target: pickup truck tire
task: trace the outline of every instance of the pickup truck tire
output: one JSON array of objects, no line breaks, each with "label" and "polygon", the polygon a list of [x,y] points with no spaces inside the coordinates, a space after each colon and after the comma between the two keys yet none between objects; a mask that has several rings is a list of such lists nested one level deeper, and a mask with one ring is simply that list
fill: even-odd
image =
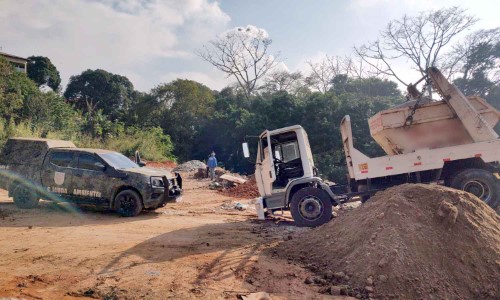
[{"label": "pickup truck tire", "polygon": [[12,192],[12,195],[14,203],[18,208],[27,209],[33,208],[37,207],[40,199],[39,198],[36,192],[28,187],[22,184],[17,184],[14,188]]},{"label": "pickup truck tire", "polygon": [[460,172],[453,177],[450,182],[450,187],[468,192],[473,194],[482,200],[487,204],[494,209],[497,207],[500,201],[500,181],[489,171],[482,169],[470,168],[472,169],[467,169]]},{"label": "pickup truck tire", "polygon": [[135,191],[130,189],[126,189],[118,193],[115,198],[115,206],[119,214],[124,217],[131,217],[136,216],[142,211],[143,207],[142,200],[139,194]]},{"label": "pickup truck tire", "polygon": [[306,187],[301,189],[294,194],[290,203],[290,211],[296,225],[300,227],[315,227],[327,223],[332,217],[332,204],[329,195],[322,189],[310,187]]}]

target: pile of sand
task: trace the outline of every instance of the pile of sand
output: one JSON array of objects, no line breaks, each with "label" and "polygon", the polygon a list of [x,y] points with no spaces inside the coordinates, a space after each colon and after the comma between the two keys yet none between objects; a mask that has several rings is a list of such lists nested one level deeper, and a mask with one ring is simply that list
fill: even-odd
[{"label": "pile of sand", "polygon": [[220,192],[225,195],[230,197],[239,198],[244,198],[246,199],[251,198],[255,198],[260,196],[256,183],[255,177],[252,174],[245,183],[236,185],[236,186],[229,188],[221,190]]},{"label": "pile of sand", "polygon": [[339,291],[363,298],[374,297],[381,299],[500,299],[500,217],[488,206],[470,194],[438,186],[408,184],[392,188],[377,194],[365,204],[358,208],[341,214],[330,222],[318,228],[301,233],[290,240],[282,243],[273,252],[306,265],[319,275],[313,282],[324,285],[323,291],[330,294]]}]

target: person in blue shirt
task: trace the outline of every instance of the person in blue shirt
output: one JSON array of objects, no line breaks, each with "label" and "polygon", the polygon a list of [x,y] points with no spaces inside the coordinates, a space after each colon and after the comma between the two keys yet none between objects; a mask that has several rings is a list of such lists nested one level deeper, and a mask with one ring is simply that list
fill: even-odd
[{"label": "person in blue shirt", "polygon": [[210,177],[212,181],[215,180],[215,169],[217,166],[217,160],[215,156],[215,152],[212,152],[208,160],[207,165],[209,169],[209,171]]}]

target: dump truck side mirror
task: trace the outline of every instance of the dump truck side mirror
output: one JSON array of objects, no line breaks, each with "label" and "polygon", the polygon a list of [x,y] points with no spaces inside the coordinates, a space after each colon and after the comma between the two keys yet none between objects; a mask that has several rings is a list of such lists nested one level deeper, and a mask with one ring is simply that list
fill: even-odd
[{"label": "dump truck side mirror", "polygon": [[248,143],[244,142],[246,143],[242,143],[243,153],[243,154],[245,158],[249,158],[250,156],[248,145]]}]

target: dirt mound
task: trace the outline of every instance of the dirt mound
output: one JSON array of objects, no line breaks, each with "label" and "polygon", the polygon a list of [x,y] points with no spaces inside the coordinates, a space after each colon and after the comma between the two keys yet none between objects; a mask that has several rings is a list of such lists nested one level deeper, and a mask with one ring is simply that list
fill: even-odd
[{"label": "dirt mound", "polygon": [[258,197],[260,196],[258,190],[256,183],[255,177],[254,176],[250,176],[246,182],[242,184],[239,184],[233,187],[221,190],[220,192],[225,195],[230,197],[239,198],[247,198],[245,199]]},{"label": "dirt mound", "polygon": [[323,277],[313,281],[325,285],[324,293],[343,289],[350,294],[363,298],[374,296],[380,299],[500,299],[500,286],[497,281],[500,276],[500,217],[488,206],[472,195],[440,186],[406,184],[380,192],[364,205],[356,209],[341,213],[339,217],[320,227],[300,234],[278,246],[273,252],[305,264]]}]

